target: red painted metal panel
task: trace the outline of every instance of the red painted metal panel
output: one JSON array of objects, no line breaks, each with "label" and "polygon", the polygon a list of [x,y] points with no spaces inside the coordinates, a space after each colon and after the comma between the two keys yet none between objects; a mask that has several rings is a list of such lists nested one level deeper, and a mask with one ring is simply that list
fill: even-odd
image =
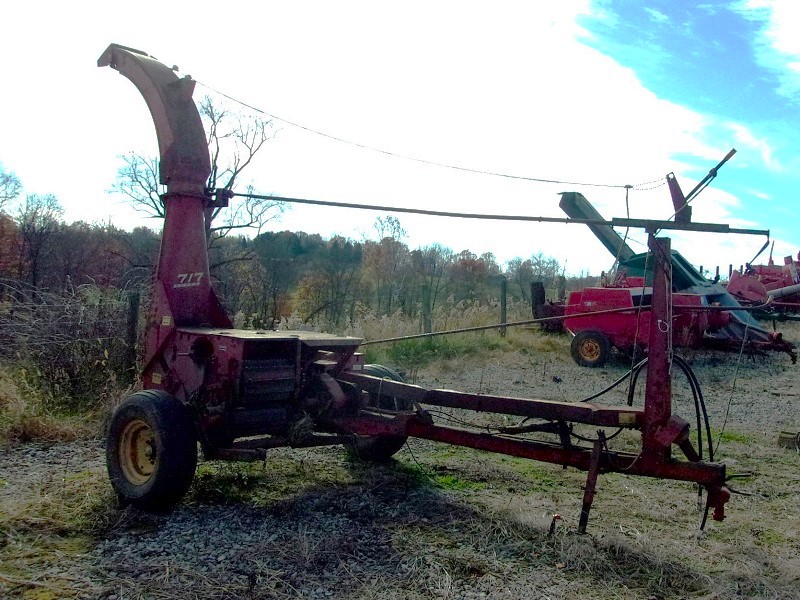
[{"label": "red painted metal panel", "polygon": [[649,246],[655,257],[652,306],[649,343],[649,358],[647,366],[647,377],[645,397],[645,414],[642,432],[643,444],[643,453],[666,461],[670,455],[670,446],[665,447],[657,438],[658,430],[665,426],[671,414],[671,381],[672,303],[671,299],[672,267],[670,256],[670,240],[666,238],[657,238],[651,233],[649,237]]},{"label": "red painted metal panel", "polygon": [[[586,471],[590,465],[592,449],[580,447],[564,448],[560,446],[543,442],[515,439],[457,428],[432,425],[412,421],[408,423],[407,433],[411,436],[498,453],[510,455],[574,467]],[[635,454],[605,450],[600,459],[600,472],[618,472],[627,474],[695,482],[708,487],[722,487],[725,481],[725,464],[681,461],[670,461],[655,462]]]},{"label": "red painted metal panel", "polygon": [[566,402],[475,394],[451,390],[430,390],[414,385],[382,379],[368,375],[349,372],[341,375],[341,379],[353,383],[372,394],[399,397],[421,404],[465,409],[481,412],[490,412],[535,418],[570,421],[609,427],[625,427],[634,428],[643,424],[643,410],[627,406],[613,407],[581,402]]},{"label": "red painted metal panel", "polygon": [[192,99],[195,83],[190,77],[181,78],[171,69],[156,59],[141,51],[111,43],[98,60],[98,67],[109,66],[118,71],[132,82],[142,95],[150,111],[156,130],[160,153],[160,173],[161,183],[167,185],[170,192],[176,192],[202,195],[211,169],[205,133],[200,116]]}]

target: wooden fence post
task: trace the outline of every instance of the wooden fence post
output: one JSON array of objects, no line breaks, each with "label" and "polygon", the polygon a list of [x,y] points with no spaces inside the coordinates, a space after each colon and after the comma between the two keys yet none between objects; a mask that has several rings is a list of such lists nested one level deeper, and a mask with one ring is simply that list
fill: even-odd
[{"label": "wooden fence post", "polygon": [[564,275],[559,275],[557,283],[557,295],[559,302],[564,302],[566,298],[566,279]]},{"label": "wooden fence post", "polygon": [[[507,323],[507,278],[501,275],[500,284],[500,317],[501,323]],[[506,336],[506,326],[502,326],[500,329],[501,338]]]},{"label": "wooden fence post", "polygon": [[134,291],[129,294],[129,309],[127,323],[126,344],[125,372],[128,377],[129,384],[135,379],[136,373],[137,345],[140,298],[140,292]]},{"label": "wooden fence post", "polygon": [[431,301],[430,294],[431,296],[430,284],[426,283],[422,285],[422,317],[423,333],[432,333],[431,305]]}]

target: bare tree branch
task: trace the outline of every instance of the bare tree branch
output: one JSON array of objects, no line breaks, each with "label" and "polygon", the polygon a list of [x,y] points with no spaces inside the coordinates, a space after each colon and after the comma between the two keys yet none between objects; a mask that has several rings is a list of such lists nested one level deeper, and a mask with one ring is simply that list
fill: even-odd
[{"label": "bare tree branch", "polygon": [[0,166],[0,209],[1,211],[8,202],[17,198],[20,194],[22,190],[22,184],[14,173],[5,171]]},{"label": "bare tree branch", "polygon": [[143,157],[133,153],[120,156],[124,164],[118,170],[117,180],[112,189],[128,196],[128,202],[136,210],[155,217],[163,218],[165,214],[163,202],[161,198],[162,187],[159,181],[159,159]]},{"label": "bare tree branch", "polygon": [[[272,122],[257,116],[244,117],[221,106],[207,96],[199,102],[198,108],[207,130],[207,139],[212,169],[207,184],[208,188],[233,190],[239,181],[242,173],[252,162],[255,156],[272,136]],[[283,205],[268,200],[244,198],[235,200],[228,208],[209,206],[206,210],[206,234],[209,247],[213,246],[215,240],[226,237],[233,231],[254,230],[256,234],[260,233],[265,224],[280,214]],[[118,172],[118,177],[113,189],[126,195],[135,209],[155,217],[163,218],[165,213],[158,176],[158,160],[133,154],[120,157],[124,163]]]}]

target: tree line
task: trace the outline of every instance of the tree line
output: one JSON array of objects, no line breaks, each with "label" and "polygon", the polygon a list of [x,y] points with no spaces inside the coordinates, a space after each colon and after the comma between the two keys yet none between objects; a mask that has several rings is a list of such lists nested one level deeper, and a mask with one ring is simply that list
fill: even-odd
[{"label": "tree line", "polygon": [[[543,281],[546,287],[555,290],[562,272],[558,261],[540,252],[526,258],[516,258],[502,266],[490,252],[478,255],[467,249],[458,252],[437,244],[413,249],[405,242],[407,235],[398,219],[389,215],[376,218],[372,235],[359,241],[339,236],[325,238],[315,233],[284,231],[264,231],[250,237],[223,229],[212,229],[209,238],[209,256],[216,287],[227,308],[245,326],[271,329],[292,315],[303,323],[338,329],[367,312],[379,317],[398,313],[410,317],[430,315],[445,300],[457,303],[491,303],[498,299],[501,279],[506,278],[509,298],[530,304],[530,282]],[[152,279],[160,244],[160,234],[142,226],[128,232],[109,223],[66,222],[55,195],[22,195],[22,189],[13,173],[4,172],[0,221],[0,277],[51,293],[88,284],[101,288],[134,289],[146,288]]]}]

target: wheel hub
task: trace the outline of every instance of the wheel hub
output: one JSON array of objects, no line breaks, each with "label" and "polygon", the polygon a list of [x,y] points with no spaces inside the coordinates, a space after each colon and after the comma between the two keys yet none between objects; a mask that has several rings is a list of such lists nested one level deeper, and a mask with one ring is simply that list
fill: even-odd
[{"label": "wheel hub", "polygon": [[120,437],[119,448],[120,466],[125,477],[134,485],[142,485],[148,482],[155,471],[158,459],[154,433],[150,426],[142,419],[134,419],[126,424]]},{"label": "wheel hub", "polygon": [[588,360],[596,360],[600,357],[601,351],[600,346],[597,341],[593,340],[586,340],[581,344],[580,351],[582,357]]}]

